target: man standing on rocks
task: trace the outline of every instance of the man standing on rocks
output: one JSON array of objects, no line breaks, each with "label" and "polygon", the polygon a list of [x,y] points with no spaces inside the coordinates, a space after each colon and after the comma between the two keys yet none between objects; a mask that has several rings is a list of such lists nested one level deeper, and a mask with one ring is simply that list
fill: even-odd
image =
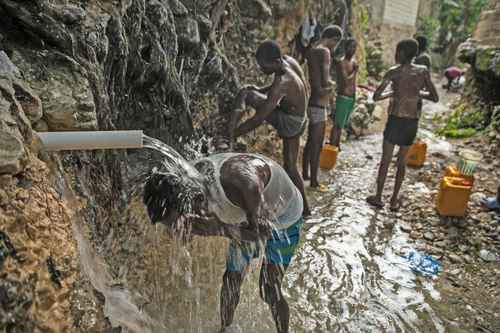
[{"label": "man standing on rocks", "polygon": [[335,112],[332,116],[334,122],[331,133],[330,140],[332,145],[340,148],[340,145],[342,130],[348,125],[350,117],[354,109],[356,92],[356,81],[358,69],[358,66],[354,58],[357,47],[357,41],[353,38],[349,38],[345,40],[345,59],[336,62],[336,69],[338,80],[338,95],[336,98],[336,105]]},{"label": "man standing on rocks", "polygon": [[[282,55],[280,48],[275,41],[265,41],[258,48],[256,54],[257,61],[264,75],[274,75],[273,81],[270,86],[260,88],[253,86],[248,86],[242,89],[236,100],[236,107],[231,117],[230,126],[231,136],[231,143],[236,138],[248,133],[267,121],[277,130],[278,134],[283,140],[283,158],[284,168],[302,194],[304,210],[304,216],[311,215],[304,192],[303,179],[298,171],[297,164],[300,140],[307,123],[306,116],[307,96],[305,78],[300,65],[291,57]],[[246,104],[255,109],[255,115],[238,126],[243,116]]]},{"label": "man standing on rocks", "polygon": [[330,78],[331,57],[331,53],[342,38],[342,31],[340,27],[334,25],[326,27],[323,31],[318,45],[308,50],[306,54],[306,58],[309,72],[309,79],[311,90],[311,94],[308,105],[308,115],[309,121],[307,142],[304,150],[303,161],[303,179],[309,179],[309,166],[310,168],[310,185],[313,189],[320,187],[318,180],[319,161],[324,139],[326,121],[330,97],[334,90],[335,84]]},{"label": "man standing on rocks", "polygon": [[282,279],[299,243],[303,209],[301,194],[282,167],[270,159],[260,155],[248,154],[225,153],[212,155],[195,162],[194,166],[199,173],[188,177],[174,171],[153,173],[146,182],[143,199],[152,223],[162,222],[174,235],[181,236],[185,230],[199,236],[221,236],[229,238],[231,242],[227,256],[221,291],[221,333],[232,324],[235,311],[240,299],[240,290],[251,261],[263,254],[264,258],[260,274],[260,293],[265,302],[269,305],[279,333],[289,333],[289,309],[288,304],[281,290]]},{"label": "man standing on rocks", "polygon": [[[405,175],[407,154],[416,137],[421,110],[417,107],[420,98],[438,102],[439,98],[435,87],[431,79],[429,71],[423,66],[411,64],[418,51],[418,45],[415,39],[408,39],[398,42],[395,58],[398,65],[391,68],[385,75],[381,84],[374,93],[373,100],[377,101],[387,98],[391,98],[391,102],[388,110],[389,116],[384,133],[383,152],[378,173],[376,194],[367,198],[368,203],[379,208],[383,207],[382,196],[384,186],[389,166],[392,158],[395,145],[399,146],[397,165],[397,171],[394,189],[390,205],[391,210],[398,210],[400,206],[398,196]],[[386,88],[392,83],[391,91],[385,92]]]}]

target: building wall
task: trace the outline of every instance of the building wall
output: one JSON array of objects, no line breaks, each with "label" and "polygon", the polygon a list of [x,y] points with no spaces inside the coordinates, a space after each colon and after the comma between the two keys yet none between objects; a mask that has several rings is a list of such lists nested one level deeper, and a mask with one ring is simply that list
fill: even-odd
[{"label": "building wall", "polygon": [[419,1],[395,0],[386,0],[385,5],[384,12],[384,16],[383,23],[401,26],[410,26],[415,27],[416,23],[416,19],[418,14],[419,5]]},{"label": "building wall", "polygon": [[388,65],[394,64],[394,56],[396,45],[401,39],[413,37],[416,31],[416,21],[419,14],[419,9],[420,1],[429,1],[427,0],[363,0],[362,2],[368,9],[371,15],[372,23],[370,35],[370,39],[380,41],[382,45],[383,57],[383,61]]},{"label": "building wall", "polygon": [[500,47],[500,0],[491,0],[489,8],[492,8],[489,10],[483,10],[477,27],[473,35],[473,38],[478,41],[480,45],[487,46],[493,46]]}]

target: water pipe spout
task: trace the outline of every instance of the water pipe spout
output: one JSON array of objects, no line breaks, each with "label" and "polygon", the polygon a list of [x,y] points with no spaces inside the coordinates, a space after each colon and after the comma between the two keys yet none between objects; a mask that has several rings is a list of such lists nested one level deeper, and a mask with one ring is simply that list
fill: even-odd
[{"label": "water pipe spout", "polygon": [[121,149],[143,148],[143,132],[140,130],[124,130],[122,131],[83,131],[61,132],[37,132],[46,151],[76,150]]}]

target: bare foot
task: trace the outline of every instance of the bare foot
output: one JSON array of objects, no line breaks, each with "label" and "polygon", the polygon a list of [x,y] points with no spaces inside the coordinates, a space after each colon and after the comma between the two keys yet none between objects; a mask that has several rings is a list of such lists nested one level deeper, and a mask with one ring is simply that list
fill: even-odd
[{"label": "bare foot", "polygon": [[396,212],[401,208],[401,201],[398,199],[391,199],[390,208],[391,211]]},{"label": "bare foot", "polygon": [[370,196],[366,198],[366,201],[371,205],[377,208],[383,208],[384,204],[383,203],[380,199],[375,196]]}]

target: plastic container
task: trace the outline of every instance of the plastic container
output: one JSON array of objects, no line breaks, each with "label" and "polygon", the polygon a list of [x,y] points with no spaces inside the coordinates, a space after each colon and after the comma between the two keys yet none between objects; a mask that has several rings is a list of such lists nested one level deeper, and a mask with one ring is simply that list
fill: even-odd
[{"label": "plastic container", "polygon": [[476,167],[482,158],[482,154],[478,152],[471,150],[462,150],[459,154],[460,159],[459,160],[457,165],[457,169],[463,174],[468,176],[472,175]]},{"label": "plastic container", "polygon": [[472,176],[462,174],[455,166],[451,165],[445,169],[445,177],[450,177],[466,179],[467,180],[473,184],[474,182],[474,177]]},{"label": "plastic container", "polygon": [[426,159],[427,149],[427,144],[418,138],[417,141],[410,147],[407,158],[407,165],[415,167],[422,167],[424,164]]},{"label": "plastic container", "polygon": [[444,177],[440,185],[440,190],[437,197],[436,204],[436,208],[439,214],[445,216],[449,216],[464,217],[468,206],[468,203],[472,190],[473,183],[467,179],[456,177]]},{"label": "plastic container", "polygon": [[320,156],[320,167],[325,170],[330,170],[334,168],[336,164],[338,152],[338,148],[329,144],[327,144],[323,146]]}]

